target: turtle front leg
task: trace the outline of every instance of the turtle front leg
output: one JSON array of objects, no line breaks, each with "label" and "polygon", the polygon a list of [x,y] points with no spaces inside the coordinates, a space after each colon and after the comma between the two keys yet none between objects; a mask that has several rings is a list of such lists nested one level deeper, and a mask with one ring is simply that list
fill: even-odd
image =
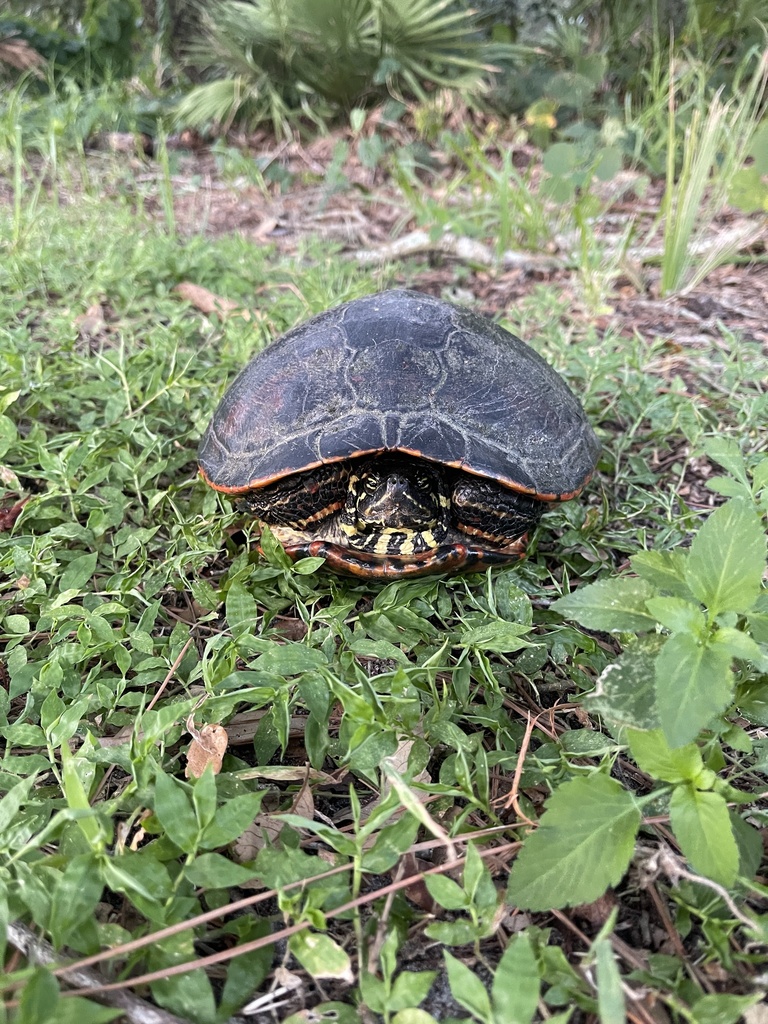
[{"label": "turtle front leg", "polygon": [[507,547],[535,528],[546,507],[546,503],[503,487],[495,482],[466,477],[456,481],[452,496],[452,514],[456,528],[469,535],[479,537],[498,547]]},{"label": "turtle front leg", "polygon": [[242,510],[253,514],[260,520],[268,525],[287,526],[302,529],[313,526],[337,513],[345,504],[348,488],[349,470],[338,464],[328,464],[311,471],[283,478],[274,483],[246,494],[239,506]]}]

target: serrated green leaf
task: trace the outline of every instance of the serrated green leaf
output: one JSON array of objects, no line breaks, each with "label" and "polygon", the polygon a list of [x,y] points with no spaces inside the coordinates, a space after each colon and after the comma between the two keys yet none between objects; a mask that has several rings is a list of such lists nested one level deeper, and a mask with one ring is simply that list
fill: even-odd
[{"label": "serrated green leaf", "polygon": [[693,781],[698,778],[704,767],[704,763],[699,748],[693,743],[671,749],[661,729],[645,732],[628,729],[625,735],[633,758],[641,769],[656,779],[674,783]]},{"label": "serrated green leaf", "polygon": [[685,572],[687,552],[681,551],[659,551],[652,550],[639,552],[630,559],[631,566],[638,576],[645,580],[659,591],[690,600],[693,596],[685,580]]},{"label": "serrated green leaf", "polygon": [[511,941],[501,958],[496,968],[491,989],[491,999],[494,1017],[494,1024],[530,1024],[536,1013],[540,995],[541,984],[537,962],[530,936],[526,933],[521,933]]},{"label": "serrated green leaf", "polygon": [[733,674],[730,668],[731,657],[727,650],[716,646],[700,644],[691,634],[681,633],[670,636],[656,659],[656,703],[663,730],[670,745],[676,747],[691,742],[710,721],[727,707],[733,696]]},{"label": "serrated green leaf", "polygon": [[654,636],[632,645],[617,660],[606,667],[598,678],[595,693],[584,698],[584,703],[589,709],[598,713],[615,729],[626,727],[646,730],[659,728],[660,723],[656,707],[655,686],[655,661],[661,645],[660,639]]},{"label": "serrated green leaf", "polygon": [[630,794],[617,782],[604,775],[596,773],[588,777],[577,777],[561,784],[549,798],[538,828],[526,839],[511,872],[508,894],[509,901],[525,909],[538,910],[592,902],[620,879],[627,867],[634,848],[635,837],[640,820],[640,812]]},{"label": "serrated green leaf", "polygon": [[749,482],[746,471],[746,464],[739,444],[731,438],[725,437],[711,437],[704,440],[703,447],[706,455],[721,466],[737,481],[749,490]]},{"label": "serrated green leaf", "polygon": [[694,594],[708,609],[712,618],[726,611],[744,612],[751,608],[759,595],[765,564],[766,542],[765,535],[753,506],[745,500],[734,498],[710,514],[692,542],[686,566],[686,581]]},{"label": "serrated green leaf", "polygon": [[649,599],[646,604],[647,609],[664,627],[673,632],[687,631],[700,637],[704,634],[706,623],[705,617],[701,607],[680,597],[672,596],[660,596]]},{"label": "serrated green leaf", "polygon": [[551,607],[564,617],[574,620],[584,627],[607,632],[628,631],[646,631],[656,628],[656,619],[646,610],[646,602],[655,595],[654,588],[644,580],[636,578],[616,577],[584,586],[572,593],[555,600]]},{"label": "serrated green leaf", "polygon": [[714,635],[711,642],[712,646],[726,651],[731,657],[751,662],[765,671],[768,667],[766,656],[752,637],[747,633],[739,629],[731,627],[720,627]]},{"label": "serrated green leaf", "polygon": [[739,850],[732,830],[727,804],[724,798],[717,793],[700,791],[689,785],[681,785],[674,790],[670,803],[670,813],[672,829],[683,853],[696,871],[727,887],[733,884],[737,876],[739,864]]},{"label": "serrated green leaf", "polygon": [[752,637],[759,643],[768,644],[768,604],[764,600],[765,595],[761,595],[754,608],[747,615],[747,619]]}]

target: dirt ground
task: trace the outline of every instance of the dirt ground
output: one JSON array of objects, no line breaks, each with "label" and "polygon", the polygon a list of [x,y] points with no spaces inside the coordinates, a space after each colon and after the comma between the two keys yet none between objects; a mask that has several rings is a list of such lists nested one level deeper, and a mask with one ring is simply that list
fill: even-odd
[{"label": "dirt ground", "polygon": [[[266,191],[244,180],[224,180],[216,157],[204,150],[180,154],[180,174],[174,177],[176,223],[183,234],[202,232],[213,237],[235,231],[256,244],[274,246],[283,254],[295,254],[307,237],[322,238],[340,248],[340,258],[357,259],[361,251],[385,254],[395,235],[406,236],[419,226],[404,208],[402,197],[392,185],[351,158],[342,169],[348,185],[339,191],[324,183],[335,140],[326,136],[305,147],[295,142],[271,150],[255,145],[251,155],[261,165],[277,160],[293,181],[284,191],[274,185]],[[532,253],[529,264],[514,268],[465,269],[461,275],[461,290],[476,299],[485,313],[492,316],[509,309],[542,284],[551,286],[569,301],[572,321],[591,322],[596,328],[649,339],[663,337],[683,354],[692,349],[707,349],[723,345],[721,327],[768,347],[768,263],[757,220],[754,243],[740,257],[740,264],[720,267],[696,288],[674,297],[658,297],[659,271],[655,266],[630,260],[615,280],[608,310],[595,311],[584,308],[574,269],[567,267],[568,253],[554,243],[550,266]],[[609,243],[632,218],[644,234],[657,208],[661,189],[653,184],[640,201],[630,191],[631,173],[625,182],[616,183],[617,199],[602,223],[595,224],[596,235]],[[435,249],[428,257],[430,269],[396,275],[402,281],[434,294],[449,294],[455,290],[458,260]],[[713,239],[740,219],[730,212],[713,227]]]}]

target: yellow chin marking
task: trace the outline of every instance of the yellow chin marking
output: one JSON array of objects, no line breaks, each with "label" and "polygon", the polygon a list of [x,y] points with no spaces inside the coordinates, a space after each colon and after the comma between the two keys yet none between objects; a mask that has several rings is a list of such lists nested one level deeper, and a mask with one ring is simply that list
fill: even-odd
[{"label": "yellow chin marking", "polygon": [[373,548],[373,553],[379,555],[385,555],[389,553],[390,535],[384,530],[378,538]]},{"label": "yellow chin marking", "polygon": [[381,556],[389,555],[407,557],[437,548],[438,546],[435,536],[431,530],[419,531],[407,531],[390,528],[384,528],[377,537],[374,545],[368,549],[374,554]]}]

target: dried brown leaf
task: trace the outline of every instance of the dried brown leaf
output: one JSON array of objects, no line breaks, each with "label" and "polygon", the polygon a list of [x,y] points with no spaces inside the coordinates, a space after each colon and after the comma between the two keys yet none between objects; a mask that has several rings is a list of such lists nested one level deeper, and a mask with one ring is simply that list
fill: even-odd
[{"label": "dried brown leaf", "polygon": [[281,820],[267,813],[259,813],[253,822],[231,845],[230,849],[233,859],[238,863],[245,863],[253,860],[266,845],[275,845],[285,824]]},{"label": "dried brown leaf", "polygon": [[180,282],[173,290],[200,311],[206,314],[216,313],[220,316],[234,315],[239,316],[247,320],[253,319],[254,314],[233,300],[219,296],[205,288],[190,282]]},{"label": "dried brown leaf", "polygon": [[74,320],[74,324],[77,329],[80,338],[85,339],[94,337],[100,333],[104,328],[106,324],[103,307],[100,303],[95,303],[90,306],[85,313],[77,316]]},{"label": "dried brown leaf", "polygon": [[185,770],[185,777],[199,778],[210,763],[215,775],[220,772],[224,755],[228,745],[228,735],[223,726],[215,724],[206,724],[199,732],[195,729],[193,724],[188,721],[188,729],[193,738],[187,753],[187,762]]},{"label": "dried brown leaf", "polygon": [[0,509],[0,532],[4,531],[8,531],[12,529],[24,506],[30,500],[28,496],[21,501],[7,508]]}]

